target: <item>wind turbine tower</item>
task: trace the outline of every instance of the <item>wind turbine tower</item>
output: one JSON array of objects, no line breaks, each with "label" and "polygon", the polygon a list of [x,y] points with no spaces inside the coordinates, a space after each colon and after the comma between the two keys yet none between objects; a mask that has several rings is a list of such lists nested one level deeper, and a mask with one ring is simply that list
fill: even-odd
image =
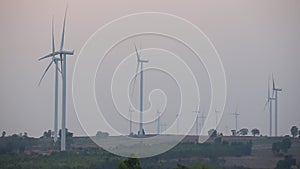
[{"label": "wind turbine tower", "polygon": [[278,92],[280,92],[283,90],[280,88],[276,88],[274,77],[272,75],[273,85],[273,95],[275,91],[275,135],[277,138],[278,134]]},{"label": "wind turbine tower", "polygon": [[196,116],[195,129],[195,135],[199,135],[199,121],[198,123],[199,119],[199,112],[200,114],[199,105],[195,111],[192,111],[196,113]]},{"label": "wind turbine tower", "polygon": [[204,123],[206,116],[204,116],[204,112],[203,110],[200,117],[201,121],[201,131],[204,127]]},{"label": "wind turbine tower", "polygon": [[63,80],[62,85],[63,85],[62,90],[62,121],[61,138],[61,151],[65,151],[66,149],[66,84],[67,80],[66,82],[67,60],[67,55],[72,55],[74,54],[74,50],[70,51],[66,50],[63,49],[64,45],[65,28],[66,22],[67,8],[66,8],[64,17],[63,26],[62,36],[60,48],[58,51],[56,51],[52,54],[46,56],[39,59],[40,60],[59,54],[60,56],[61,65],[62,77]]},{"label": "wind turbine tower", "polygon": [[160,115],[161,115],[159,111],[157,109],[157,117],[158,115],[157,122],[157,135],[161,134],[160,133],[160,129],[161,131],[160,126],[161,128],[160,119]]},{"label": "wind turbine tower", "polygon": [[[140,80],[140,121],[138,135],[141,136],[145,135],[145,132],[143,128],[143,65],[144,63],[148,63],[148,60],[142,60],[140,54],[140,52],[139,54],[135,45],[135,49],[137,57],[137,67],[136,69],[137,71],[140,65],[140,73],[141,71]],[[135,78],[137,75],[136,73],[136,75]]]},{"label": "wind turbine tower", "polygon": [[220,112],[220,111],[216,109],[215,111],[216,119],[216,128],[217,130],[218,120],[218,115]]},{"label": "wind turbine tower", "polygon": [[[52,58],[52,60],[47,67],[44,72],[39,82],[39,86],[40,85],[47,72],[51,66],[54,61],[55,67],[55,97],[54,106],[55,104],[54,113],[54,143],[58,142],[57,141],[58,127],[58,76],[60,71],[58,66],[58,62],[61,61],[60,59],[55,57],[57,55],[58,55],[55,51],[55,46],[54,33],[54,29],[53,18],[52,21],[52,53],[46,55]],[[41,59],[40,59],[38,60],[43,60]]]},{"label": "wind turbine tower", "polygon": [[238,130],[238,115],[241,115],[237,113],[237,106],[235,112],[236,113],[231,114],[235,116],[235,129],[237,133]]},{"label": "wind turbine tower", "polygon": [[130,135],[134,134],[132,132],[132,112],[134,112],[134,111],[130,106],[129,108],[129,117],[130,121],[129,126],[129,135]]},{"label": "wind turbine tower", "polygon": [[177,127],[177,135],[179,135],[179,113],[177,113],[176,115],[177,123],[176,121]]},{"label": "wind turbine tower", "polygon": [[272,104],[273,100],[276,100],[273,98],[273,94],[271,97],[270,92],[270,79],[269,77],[268,84],[268,95],[267,100],[265,104],[265,109],[269,104],[269,114],[270,112],[269,119],[270,117],[269,122],[269,135],[272,136]]}]

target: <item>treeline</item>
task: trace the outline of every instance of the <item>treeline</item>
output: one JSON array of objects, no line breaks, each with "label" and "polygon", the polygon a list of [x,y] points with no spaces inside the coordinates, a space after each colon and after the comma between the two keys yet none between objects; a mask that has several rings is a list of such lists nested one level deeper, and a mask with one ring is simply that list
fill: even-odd
[{"label": "treeline", "polygon": [[15,153],[13,154],[19,153],[23,153],[25,150],[25,148],[29,148],[30,147],[34,144],[36,144],[36,141],[37,139],[26,136],[28,135],[24,135],[18,134],[20,135],[15,134],[14,135],[6,137],[1,137],[0,140],[0,154],[8,154]]},{"label": "treeline", "polygon": [[[0,169],[53,169],[51,168],[60,169],[77,169],[81,168],[90,169],[99,169],[108,168],[117,169],[122,162],[126,159],[112,154],[100,148],[89,148],[72,150],[65,152],[53,152],[49,155],[32,154],[28,155],[22,153],[31,146],[39,145],[43,139],[49,139],[47,138],[43,138],[37,139],[16,135],[3,138],[0,138],[0,142],[2,154],[0,154]],[[168,169],[172,169],[176,168],[176,161],[174,165],[174,160],[185,159],[191,163],[194,161],[188,158],[192,157],[202,157],[211,159],[209,166],[217,166],[218,164],[215,160],[220,157],[229,156],[237,156],[250,155],[251,153],[252,142],[250,141],[244,143],[238,142],[231,142],[223,141],[221,137],[217,137],[214,142],[208,143],[181,143],[179,144],[169,151],[161,155],[145,159],[141,159],[141,165],[143,169],[157,169],[161,168]],[[9,149],[5,149],[6,146],[11,147]],[[190,164],[187,163],[183,165]],[[122,164],[123,168],[124,164]]]},{"label": "treeline", "polygon": [[251,155],[252,143],[252,141],[250,140],[244,143],[242,142],[230,142],[224,140],[223,142],[222,137],[216,137],[213,143],[193,143],[195,144],[187,143],[180,143],[175,147],[169,151],[163,154],[159,155],[159,157],[166,159],[178,158],[201,157],[208,157],[213,160],[219,157],[232,156],[242,156]]}]

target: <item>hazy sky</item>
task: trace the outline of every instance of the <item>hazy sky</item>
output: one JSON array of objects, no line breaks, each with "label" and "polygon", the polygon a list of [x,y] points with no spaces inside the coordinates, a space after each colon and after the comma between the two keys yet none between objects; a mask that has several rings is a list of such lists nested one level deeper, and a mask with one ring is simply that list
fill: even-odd
[{"label": "hazy sky", "polygon": [[[70,57],[68,65],[68,95],[67,128],[77,135],[84,135],[75,113],[72,102],[71,87],[72,73],[77,55],[85,42],[96,30],[111,20],[132,13],[148,11],[164,12],[180,16],[190,21],[199,27],[210,39],[218,51],[224,66],[228,84],[228,95],[224,114],[219,128],[227,134],[234,126],[234,117],[229,113],[233,113],[237,104],[239,108],[239,127],[246,127],[250,129],[256,127],[260,129],[263,135],[268,134],[269,128],[269,114],[264,108],[267,95],[267,78],[273,71],[277,83],[283,90],[279,95],[279,135],[289,134],[290,126],[295,125],[300,126],[300,92],[299,88],[300,84],[299,67],[300,59],[299,55],[300,51],[300,1],[258,1],[183,1],[179,2],[154,0],[150,1],[74,1],[68,1],[69,6],[66,37],[66,49],[75,49],[74,59]],[[59,44],[63,15],[67,1],[53,0],[49,1],[27,0],[20,1],[14,0],[0,0],[0,7],[0,66],[0,130],[4,130],[9,134],[27,131],[30,136],[41,136],[44,130],[53,129],[53,69],[49,72],[41,86],[37,87],[39,79],[48,62],[37,62],[38,58],[51,51],[51,17],[55,17],[55,29],[57,45]]]}]

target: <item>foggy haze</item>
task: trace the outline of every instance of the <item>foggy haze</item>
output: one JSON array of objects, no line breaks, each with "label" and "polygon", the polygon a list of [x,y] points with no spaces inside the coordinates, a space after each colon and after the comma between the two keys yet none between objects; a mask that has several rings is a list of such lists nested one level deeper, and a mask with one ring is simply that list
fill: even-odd
[{"label": "foggy haze", "polygon": [[[68,58],[67,87],[67,128],[76,135],[85,135],[77,118],[72,100],[72,74],[77,56],[88,38],[102,26],[113,19],[137,12],[152,11],[169,13],[185,18],[197,26],[205,33],[215,46],[223,63],[227,80],[227,99],[224,113],[217,130],[229,135],[231,129],[235,129],[234,116],[230,115],[238,105],[239,118],[238,123],[239,128],[245,127],[251,129],[258,128],[263,135],[267,135],[269,130],[269,111],[263,108],[267,98],[267,86],[268,78],[273,72],[277,85],[284,90],[279,94],[278,127],[279,136],[289,134],[292,125],[300,126],[300,89],[300,66],[299,48],[300,40],[300,1],[295,1],[220,1],[191,1],[185,2],[163,1],[131,1],[127,2],[107,1],[82,1],[76,0],[68,2],[69,8],[67,19],[66,36],[65,45],[67,49],[75,49],[75,55]],[[51,51],[51,19],[54,15],[56,48],[58,47],[60,41],[63,15],[67,1],[36,1],[38,0],[12,1],[0,1],[0,20],[1,24],[0,31],[1,42],[0,47],[0,131],[4,130],[9,134],[26,132],[31,136],[41,136],[45,130],[53,130],[54,86],[54,69],[50,70],[39,88],[38,82],[44,70],[49,62],[36,60]],[[101,80],[95,82],[101,85]],[[125,129],[129,126],[126,124]]]}]

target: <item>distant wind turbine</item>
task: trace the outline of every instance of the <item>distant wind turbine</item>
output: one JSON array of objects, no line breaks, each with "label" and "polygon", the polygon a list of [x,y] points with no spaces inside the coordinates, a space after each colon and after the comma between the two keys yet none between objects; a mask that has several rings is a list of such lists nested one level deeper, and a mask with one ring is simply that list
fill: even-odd
[{"label": "distant wind turbine", "polygon": [[267,100],[265,104],[265,109],[269,104],[269,114],[270,112],[269,119],[270,117],[269,122],[269,135],[272,136],[272,104],[273,100],[275,100],[272,94],[272,97],[270,94],[270,77],[268,80],[268,95]]},{"label": "distant wind turbine", "polygon": [[278,92],[280,92],[283,90],[280,88],[276,88],[275,81],[273,75],[272,76],[273,85],[273,90],[272,97],[275,92],[275,136],[278,136]]},{"label": "distant wind turbine", "polygon": [[54,106],[55,104],[54,113],[54,134],[53,132],[54,138],[54,142],[58,141],[57,140],[58,128],[58,72],[60,72],[58,65],[58,61],[62,61],[60,59],[55,57],[55,56],[59,54],[55,53],[55,45],[54,34],[54,30],[53,17],[52,19],[52,53],[51,53],[47,55],[51,56],[51,61],[45,70],[39,82],[39,86],[40,85],[47,72],[53,63],[55,64],[55,97]]},{"label": "distant wind turbine", "polygon": [[200,117],[201,121],[201,129],[200,132],[204,127],[204,122],[206,118],[206,116],[204,116],[204,110],[203,110]]},{"label": "distant wind turbine", "polygon": [[218,120],[218,114],[221,112],[219,110],[215,109],[216,121],[216,128],[217,130]]},{"label": "distant wind turbine", "polygon": [[179,135],[179,113],[177,113],[176,116],[176,120],[177,122],[176,121],[177,125],[177,135]]},{"label": "distant wind turbine", "polygon": [[241,115],[237,113],[238,109],[238,107],[236,107],[235,113],[231,114],[235,116],[235,127],[236,133],[238,130],[238,115]]},{"label": "distant wind turbine", "polygon": [[130,106],[129,108],[129,121],[130,119],[129,128],[129,135],[132,135],[132,112],[134,112],[134,111]]},{"label": "distant wind turbine", "polygon": [[62,76],[63,80],[62,97],[62,122],[61,141],[61,151],[65,151],[66,149],[66,85],[67,81],[66,80],[67,62],[67,55],[72,55],[74,54],[74,50],[70,51],[66,50],[63,49],[64,45],[65,27],[66,23],[66,19],[67,11],[68,7],[66,7],[63,24],[62,38],[61,41],[60,49],[57,51],[41,58],[38,60],[46,59],[44,58],[52,57],[55,53],[55,55],[58,54],[60,55]]},{"label": "distant wind turbine", "polygon": [[200,110],[198,105],[197,108],[195,111],[192,111],[196,113],[195,131],[195,135],[199,135],[199,124],[198,119],[199,121],[199,116]]},{"label": "distant wind turbine", "polygon": [[[137,50],[136,46],[135,44],[135,49],[137,58],[137,62],[136,73],[133,85],[134,88],[135,85],[135,80],[136,82],[137,73],[140,65],[140,73],[141,71],[140,80],[140,121],[138,135],[141,136],[145,135],[145,132],[143,128],[143,65],[144,63],[148,63],[148,60],[142,60],[140,54]],[[134,89],[133,89],[132,94],[134,91]]]},{"label": "distant wind turbine", "polygon": [[158,115],[157,120],[157,135],[159,135],[161,130],[160,127],[161,127],[160,120],[161,112],[160,114],[159,110],[157,110],[157,117]]}]

